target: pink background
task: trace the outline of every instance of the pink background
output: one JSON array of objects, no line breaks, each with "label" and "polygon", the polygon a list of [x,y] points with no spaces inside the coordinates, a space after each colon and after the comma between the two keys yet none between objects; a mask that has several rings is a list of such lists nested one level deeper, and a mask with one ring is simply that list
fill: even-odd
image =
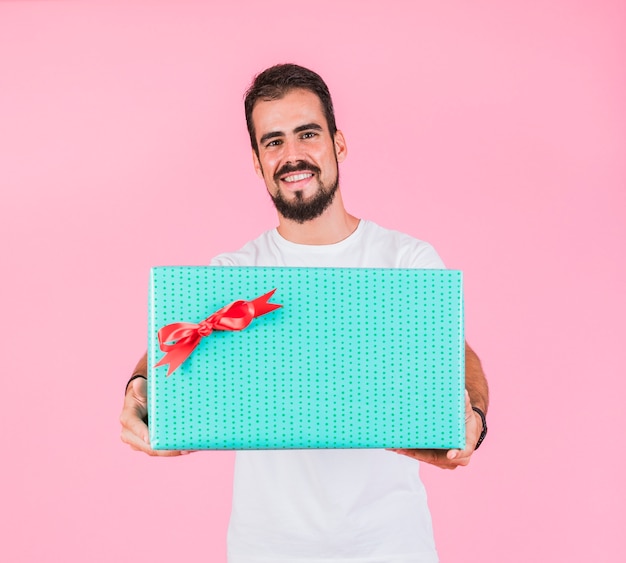
[{"label": "pink background", "polygon": [[466,271],[467,337],[483,358],[492,391],[489,438],[468,468],[450,472],[424,467],[442,562],[624,562],[624,352],[626,304],[626,7],[618,1],[320,1],[306,4],[251,2],[0,2],[0,231],[3,242],[0,341],[2,345],[2,478],[0,486],[0,560],[16,562],[65,561],[224,561],[233,453],[202,453],[176,459],[151,459],[121,444],[118,419],[125,381],[145,346],[148,268],[160,264],[205,264],[216,252],[232,250],[276,223],[273,208],[252,169],[241,97],[253,74],[276,62],[294,61],[319,71],[329,84],[351,153],[342,168],[343,196],[351,212],[432,242],[449,266]]}]

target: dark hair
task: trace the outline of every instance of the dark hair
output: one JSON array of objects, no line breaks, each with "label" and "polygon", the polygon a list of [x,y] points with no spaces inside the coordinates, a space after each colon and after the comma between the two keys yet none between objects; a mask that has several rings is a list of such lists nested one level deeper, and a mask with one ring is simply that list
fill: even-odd
[{"label": "dark hair", "polygon": [[268,101],[280,99],[292,90],[297,89],[307,90],[317,95],[322,105],[330,133],[333,138],[337,130],[331,96],[327,86],[321,77],[316,73],[299,65],[291,64],[279,64],[265,70],[256,76],[246,93],[244,102],[246,121],[252,147],[258,156],[259,151],[252,119],[252,114],[255,104],[260,100]]}]

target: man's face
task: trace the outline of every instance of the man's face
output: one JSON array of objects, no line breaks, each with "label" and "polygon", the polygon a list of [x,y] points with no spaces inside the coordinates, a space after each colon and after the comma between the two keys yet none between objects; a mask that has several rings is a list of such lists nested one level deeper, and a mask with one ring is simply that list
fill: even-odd
[{"label": "man's face", "polygon": [[307,90],[296,89],[277,100],[256,102],[252,114],[259,151],[258,156],[253,152],[255,170],[264,181],[279,213],[287,218],[302,223],[318,216],[331,204],[338,185],[338,163],[343,161],[347,153],[345,141],[340,130],[332,140],[321,103],[317,95]]}]

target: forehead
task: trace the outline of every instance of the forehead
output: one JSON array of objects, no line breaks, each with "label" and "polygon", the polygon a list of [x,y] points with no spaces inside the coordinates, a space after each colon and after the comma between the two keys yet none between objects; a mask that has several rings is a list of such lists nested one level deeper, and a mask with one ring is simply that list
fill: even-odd
[{"label": "forehead", "polygon": [[257,139],[269,132],[281,132],[286,133],[303,124],[315,123],[326,129],[327,125],[325,116],[320,99],[316,94],[307,90],[295,89],[290,91],[282,98],[275,100],[261,100],[256,103],[252,112],[252,119]]}]

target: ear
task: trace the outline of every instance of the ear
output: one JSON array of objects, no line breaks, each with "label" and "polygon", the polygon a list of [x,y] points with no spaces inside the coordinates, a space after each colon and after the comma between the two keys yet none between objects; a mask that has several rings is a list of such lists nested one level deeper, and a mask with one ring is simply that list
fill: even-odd
[{"label": "ear", "polygon": [[348,153],[347,149],[347,145],[343,133],[339,130],[335,133],[334,142],[335,150],[337,161],[340,163],[344,161]]},{"label": "ear", "polygon": [[259,178],[263,180],[264,178],[262,167],[256,152],[254,149],[252,149],[253,165],[256,173]]}]

